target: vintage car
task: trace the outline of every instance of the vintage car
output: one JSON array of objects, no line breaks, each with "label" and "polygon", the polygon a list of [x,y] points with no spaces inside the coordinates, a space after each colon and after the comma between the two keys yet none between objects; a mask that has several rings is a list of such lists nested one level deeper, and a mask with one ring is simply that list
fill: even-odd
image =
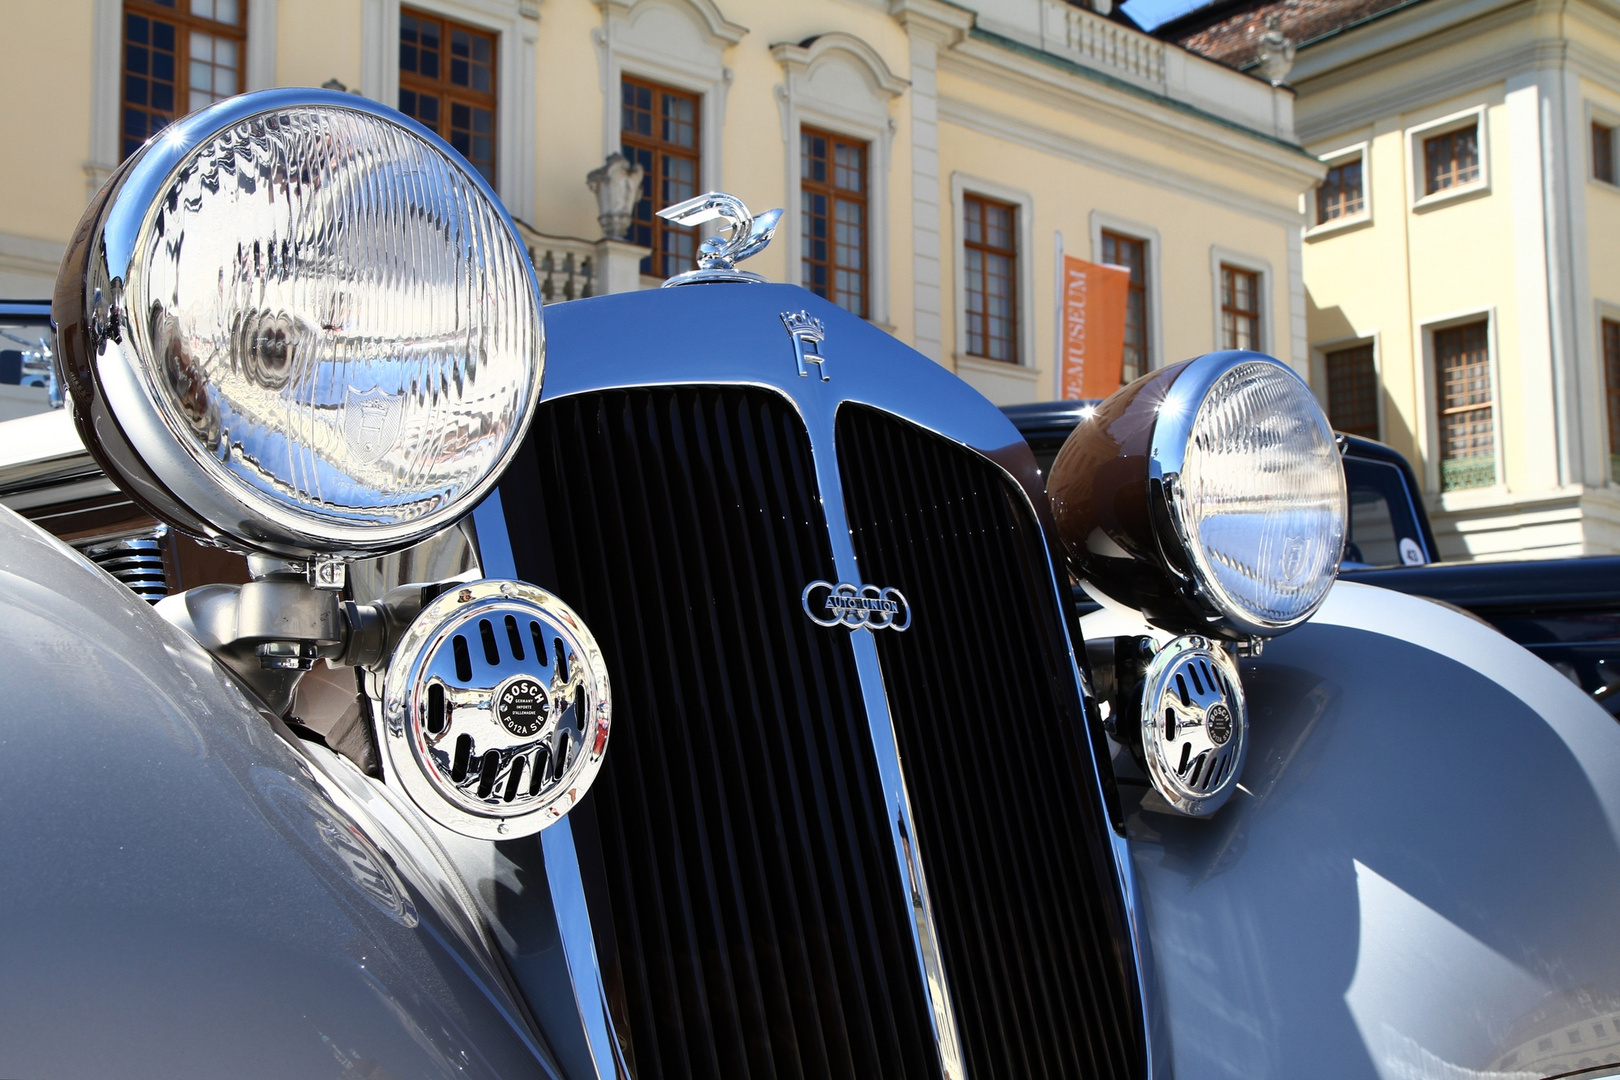
[{"label": "vintage car", "polygon": [[[663,213],[727,226],[667,288],[546,307],[514,229],[487,185],[440,140],[396,112],[351,95],[286,89],[229,99],[179,121],[127,161],[92,204],[69,248],[50,312],[68,408],[0,428],[0,642],[0,821],[0,1076],[742,1078],[1529,1077],[1620,1062],[1620,947],[1611,900],[1620,881],[1620,729],[1570,682],[1477,619],[1411,595],[1336,582],[1348,514],[1338,450],[1308,387],[1283,364],[1255,353],[1215,353],[1153,372],[1102,404],[1042,477],[1028,446],[1001,412],[936,364],[823,298],[737,269],[778,222],[714,192]],[[1095,651],[1074,633],[1071,570],[1107,599]]]}]

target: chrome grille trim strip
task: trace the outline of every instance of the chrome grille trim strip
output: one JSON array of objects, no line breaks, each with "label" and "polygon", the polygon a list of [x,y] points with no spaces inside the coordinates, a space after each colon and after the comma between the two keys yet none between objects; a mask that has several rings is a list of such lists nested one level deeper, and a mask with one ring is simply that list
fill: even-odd
[{"label": "chrome grille trim strip", "polygon": [[[903,889],[918,967],[929,1006],[929,1015],[944,1080],[967,1080],[959,1033],[950,998],[931,901],[915,831],[911,801],[902,772],[884,679],[871,629],[864,627],[850,631],[873,747],[878,764],[896,861],[903,878],[896,884]],[[819,394],[805,419],[816,421],[807,425],[839,581],[861,582],[844,503],[843,485],[836,450],[835,425],[837,400],[827,405]]]},{"label": "chrome grille trim strip", "polygon": [[[610,1014],[606,990],[596,952],[589,909],[569,820],[566,816],[545,829],[540,835],[557,927],[571,979],[575,1003],[599,1080],[630,1080],[629,1070],[619,1049],[621,1045]],[[497,488],[472,513],[484,576],[516,580],[517,572],[500,493]]]}]

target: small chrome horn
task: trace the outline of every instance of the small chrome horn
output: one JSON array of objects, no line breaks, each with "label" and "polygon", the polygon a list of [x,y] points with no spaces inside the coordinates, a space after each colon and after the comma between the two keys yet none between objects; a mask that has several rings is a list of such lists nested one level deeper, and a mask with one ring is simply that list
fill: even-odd
[{"label": "small chrome horn", "polygon": [[1237,787],[1246,756],[1248,729],[1245,698],[1236,666],[1227,651],[1199,634],[1174,638],[1153,656],[1144,678],[1141,717],[1142,746],[1153,786],[1177,812],[1206,817],[1221,807]]},{"label": "small chrome horn", "polygon": [[523,582],[485,580],[454,587],[427,605],[405,633],[385,676],[383,739],[389,775],[428,816],[456,832],[482,839],[509,839],[533,834],[564,815],[585,793],[601,767],[610,728],[610,690],[603,656],[582,620],[557,597]]}]

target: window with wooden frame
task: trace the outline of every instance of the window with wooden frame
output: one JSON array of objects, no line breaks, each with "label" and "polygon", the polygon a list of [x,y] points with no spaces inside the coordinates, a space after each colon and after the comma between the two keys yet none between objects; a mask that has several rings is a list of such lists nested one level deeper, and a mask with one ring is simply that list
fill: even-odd
[{"label": "window with wooden frame", "polygon": [[174,119],[241,91],[246,35],[246,0],[125,0],[123,34],[121,156],[126,158]]},{"label": "window with wooden frame", "polygon": [[975,356],[1012,363],[1018,363],[1017,207],[976,195],[964,195],[963,254],[967,353]]},{"label": "window with wooden frame", "polygon": [[1478,138],[1478,124],[1474,123],[1424,140],[1424,162],[1425,194],[1433,194],[1478,181],[1481,177]]},{"label": "window with wooden frame", "polygon": [[642,195],[635,207],[628,239],[653,251],[642,263],[642,273],[667,278],[694,268],[698,238],[694,228],[671,224],[656,216],[656,211],[693,197],[699,192],[700,165],[699,136],[700,97],[695,94],[625,75],[621,82],[621,139],[623,156],[644,169]]},{"label": "window with wooden frame", "polygon": [[1324,224],[1363,213],[1366,208],[1362,159],[1359,155],[1353,158],[1340,161],[1330,165],[1322,184],[1317,190],[1317,224]]},{"label": "window with wooden frame", "polygon": [[1379,387],[1371,343],[1328,352],[1324,355],[1328,386],[1328,415],[1332,429],[1373,439],[1379,438],[1377,407]]},{"label": "window with wooden frame", "polygon": [[1494,404],[1488,345],[1488,323],[1484,320],[1433,332],[1438,402],[1441,490],[1448,491],[1491,486],[1496,483]]},{"label": "window with wooden frame", "polygon": [[1606,408],[1611,470],[1610,475],[1611,482],[1620,482],[1620,321],[1604,318],[1601,323],[1602,343],[1606,390]]},{"label": "window with wooden frame", "polygon": [[870,228],[867,169],[870,148],[867,142],[805,127],[801,131],[801,279],[804,287],[862,317],[869,315],[869,236]]},{"label": "window with wooden frame", "polygon": [[402,8],[400,18],[399,109],[446,139],[492,186],[495,181],[496,151],[496,56],[497,34],[414,9]]},{"label": "window with wooden frame", "polygon": [[1260,274],[1223,263],[1220,268],[1221,280],[1221,306],[1222,349],[1260,350]]},{"label": "window with wooden frame", "polygon": [[1147,316],[1147,241],[1104,230],[1101,234],[1101,262],[1126,268],[1130,273],[1127,289],[1127,302],[1124,335],[1124,351],[1121,384],[1132,381],[1146,372],[1149,362]]},{"label": "window with wooden frame", "polygon": [[1591,125],[1591,142],[1592,174],[1594,179],[1612,184],[1616,183],[1616,170],[1613,126],[1593,121]]}]

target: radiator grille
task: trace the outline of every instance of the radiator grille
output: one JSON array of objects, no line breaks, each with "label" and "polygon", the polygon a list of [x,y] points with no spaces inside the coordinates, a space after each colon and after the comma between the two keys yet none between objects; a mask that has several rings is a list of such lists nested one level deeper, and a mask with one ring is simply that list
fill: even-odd
[{"label": "radiator grille", "polygon": [[[1132,971],[1119,943],[1126,940],[1112,868],[1099,842],[1107,830],[1094,790],[1080,712],[1038,525],[1014,486],[995,467],[952,443],[885,414],[847,404],[840,412],[837,439],[850,527],[863,580],[901,589],[913,608],[908,631],[875,635],[970,1079],[1141,1076],[1143,1058]],[[1033,608],[1029,597],[1049,598]]]},{"label": "radiator grille", "polygon": [[600,949],[610,988],[620,984],[637,1080],[692,1078],[925,1078],[938,1074],[848,635],[813,625],[799,605],[805,583],[836,578],[806,435],[794,411],[776,394],[741,388],[657,388],[569,397],[544,406],[533,431],[546,537],[512,534],[521,574],[553,588],[592,628],[610,665],[615,707],[612,745],[585,808],[599,824],[601,872],[611,912]]}]

